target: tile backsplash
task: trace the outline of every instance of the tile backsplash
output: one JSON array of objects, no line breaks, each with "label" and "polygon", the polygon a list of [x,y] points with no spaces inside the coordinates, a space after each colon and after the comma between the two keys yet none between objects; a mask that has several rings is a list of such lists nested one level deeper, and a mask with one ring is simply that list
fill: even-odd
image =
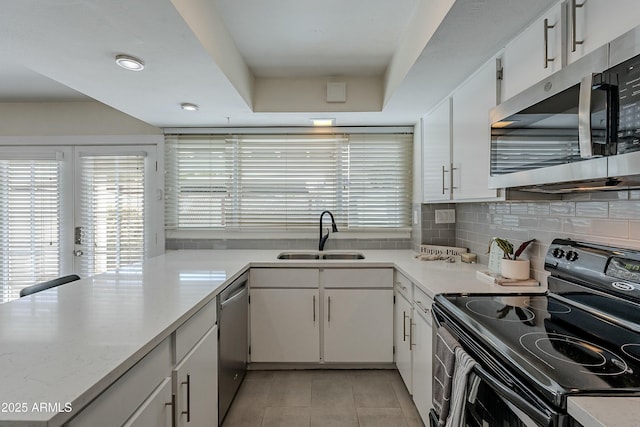
[{"label": "tile backsplash", "polygon": [[[176,238],[167,238],[165,244],[166,250],[195,249],[267,249],[296,250],[312,250],[317,249],[318,243],[318,239],[290,238],[266,239],[198,239]],[[326,250],[341,249],[409,249],[413,246],[409,238],[352,239],[344,238],[336,239],[329,238],[325,246]]]},{"label": "tile backsplash", "polygon": [[622,191],[618,192],[595,193],[565,196],[562,201],[533,202],[460,203],[456,205],[456,244],[478,254],[479,263],[488,262],[487,248],[490,237],[503,237],[518,245],[523,241],[535,238],[536,240],[525,252],[523,256],[531,260],[534,276],[539,279],[545,276],[544,269],[544,257],[551,241],[556,237],[603,243],[618,246],[640,249],[640,191]]}]

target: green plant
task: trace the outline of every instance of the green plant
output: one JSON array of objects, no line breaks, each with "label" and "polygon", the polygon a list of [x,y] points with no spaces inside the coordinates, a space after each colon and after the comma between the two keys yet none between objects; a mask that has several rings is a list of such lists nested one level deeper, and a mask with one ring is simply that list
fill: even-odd
[{"label": "green plant", "polygon": [[514,247],[512,243],[505,239],[499,238],[492,238],[489,243],[489,250],[490,252],[491,245],[494,241],[498,246],[504,253],[503,259],[517,260],[522,253],[535,239],[533,239],[523,242],[514,253]]}]

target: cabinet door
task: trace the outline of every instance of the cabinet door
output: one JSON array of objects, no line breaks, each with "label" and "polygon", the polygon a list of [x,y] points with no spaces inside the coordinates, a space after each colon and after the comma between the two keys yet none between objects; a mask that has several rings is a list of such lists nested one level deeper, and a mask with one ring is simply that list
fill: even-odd
[{"label": "cabinet door", "polygon": [[188,426],[192,427],[205,426],[218,426],[218,380],[217,347],[218,339],[217,335],[218,327],[214,325],[185,357],[179,365],[174,369],[173,374],[174,387],[177,398],[177,426]]},{"label": "cabinet door", "polygon": [[[640,3],[636,0],[618,0],[614,1],[606,0],[576,0],[577,7],[573,9],[571,1],[567,2],[569,6],[568,15],[569,20],[568,51],[568,62],[572,62],[621,35],[640,24]],[[575,32],[573,25],[575,21]],[[574,39],[577,43],[574,46]]]},{"label": "cabinet door", "polygon": [[250,294],[251,340],[251,362],[319,362],[320,358],[319,339],[319,289],[252,289]]},{"label": "cabinet door", "polygon": [[172,426],[172,410],[171,405],[176,403],[172,401],[172,390],[170,378],[165,378],[152,394],[131,417],[126,422],[123,426],[126,427],[168,427]]},{"label": "cabinet door", "polygon": [[325,290],[324,301],[324,361],[329,362],[352,362],[393,363],[393,290],[384,290],[380,289],[370,290],[359,289],[355,290],[333,289]]},{"label": "cabinet door", "polygon": [[[502,59],[504,78],[502,82],[502,100],[508,99],[558,70],[562,67],[562,59],[563,51],[562,42],[563,12],[563,4],[559,3],[551,9],[506,45]],[[549,26],[554,26],[545,30],[545,19]],[[545,50],[547,59],[545,62]]]},{"label": "cabinet door", "polygon": [[414,316],[412,334],[413,346],[413,400],[424,423],[428,426],[429,412],[432,407],[432,331],[430,310],[428,304],[423,304],[424,309],[416,305],[414,312]]},{"label": "cabinet door", "polygon": [[423,118],[422,124],[423,190],[423,202],[442,201],[450,199],[450,178],[451,156],[450,150],[451,144],[451,102],[448,97],[445,101]]},{"label": "cabinet door", "polygon": [[412,305],[398,292],[396,292],[395,301],[395,352],[396,366],[409,392],[412,393],[412,371],[411,338],[410,334],[412,310]]},{"label": "cabinet door", "polygon": [[488,180],[490,172],[490,133],[489,110],[496,105],[496,89],[495,60],[490,60],[475,74],[461,86],[457,89],[453,96],[452,135],[453,169],[453,200],[468,200],[493,198],[497,196],[497,190],[488,188]]}]

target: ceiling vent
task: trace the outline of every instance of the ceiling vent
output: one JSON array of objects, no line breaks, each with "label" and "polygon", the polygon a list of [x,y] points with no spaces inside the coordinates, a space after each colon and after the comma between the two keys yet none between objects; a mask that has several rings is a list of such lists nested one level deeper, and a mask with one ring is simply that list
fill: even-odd
[{"label": "ceiling vent", "polygon": [[342,103],[346,102],[346,82],[331,82],[326,84],[326,99],[328,103]]}]

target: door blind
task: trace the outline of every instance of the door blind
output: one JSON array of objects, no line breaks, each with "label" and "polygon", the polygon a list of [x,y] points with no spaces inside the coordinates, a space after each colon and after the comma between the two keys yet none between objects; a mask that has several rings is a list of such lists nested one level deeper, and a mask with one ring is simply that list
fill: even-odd
[{"label": "door blind", "polygon": [[38,160],[24,160],[20,159],[0,160],[0,278],[1,302],[6,302],[19,297],[19,291],[26,286],[59,277],[60,265],[59,253],[60,243],[60,190],[59,190],[61,162],[57,160],[54,152],[50,158],[40,155]]},{"label": "door blind", "polygon": [[142,261],[145,252],[144,225],[145,212],[144,185],[144,154],[136,155],[80,155],[81,164],[80,221],[81,228],[80,241],[75,242],[83,251],[80,261],[80,275],[84,277],[119,268],[125,265]]},{"label": "door blind", "polygon": [[317,226],[320,212],[326,209],[333,211],[340,228],[353,230],[379,228],[394,229],[410,227],[411,135],[406,134],[270,135],[171,135],[166,137],[165,219],[167,229],[177,230],[198,229],[247,230],[295,230],[310,229]]}]

